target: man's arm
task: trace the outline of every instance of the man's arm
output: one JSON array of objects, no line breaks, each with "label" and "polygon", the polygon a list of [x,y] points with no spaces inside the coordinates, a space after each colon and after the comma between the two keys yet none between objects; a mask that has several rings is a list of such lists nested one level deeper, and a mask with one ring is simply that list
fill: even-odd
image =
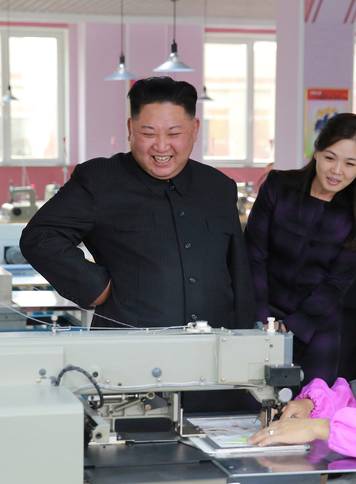
[{"label": "man's arm", "polygon": [[83,252],[77,246],[93,228],[95,224],[96,214],[94,197],[90,187],[89,176],[80,164],[75,170],[71,178],[52,199],[43,206],[35,215],[23,231],[20,242],[20,246],[24,256],[30,264],[46,278],[61,295],[75,302],[82,307],[90,307],[107,286],[110,279],[108,272],[105,268],[85,259]]},{"label": "man's arm", "polygon": [[102,293],[99,296],[91,305],[93,307],[98,306],[102,304],[107,300],[110,295],[111,291],[111,282],[110,280],[108,284]]}]

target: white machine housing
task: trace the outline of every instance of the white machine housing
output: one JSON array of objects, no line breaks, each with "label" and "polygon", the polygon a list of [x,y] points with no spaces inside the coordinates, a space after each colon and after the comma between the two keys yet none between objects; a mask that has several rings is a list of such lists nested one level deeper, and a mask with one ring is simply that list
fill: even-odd
[{"label": "white machine housing", "polygon": [[7,262],[5,258],[6,251],[10,249],[10,248],[14,248],[19,250],[19,242],[22,232],[22,231],[26,224],[24,223],[2,223],[0,218],[0,264],[6,264]]},{"label": "white machine housing", "polygon": [[[196,391],[229,388],[248,388],[258,400],[277,399],[276,390],[265,382],[265,367],[292,366],[292,334],[270,333],[259,330],[213,330],[196,334],[190,327],[180,330],[172,329],[84,331],[41,333],[4,333],[0,335],[0,410],[2,474],[3,481],[18,484],[29,482],[39,484],[83,484],[83,408],[90,403],[90,397],[96,398],[97,392],[86,376],[78,371],[69,371],[64,374],[59,386],[52,384],[66,365],[73,365],[87,371],[99,385],[110,406],[110,399],[117,395],[134,394],[147,394],[151,392],[167,392],[175,395],[184,390]],[[178,428],[182,420],[177,397],[169,415]],[[108,436],[104,431],[95,439],[98,444],[108,444]],[[98,422],[102,418],[113,416],[109,413],[105,414],[105,407],[97,412]],[[151,411],[144,406],[143,411],[148,417]],[[83,406],[78,396],[82,399],[89,399]]]}]

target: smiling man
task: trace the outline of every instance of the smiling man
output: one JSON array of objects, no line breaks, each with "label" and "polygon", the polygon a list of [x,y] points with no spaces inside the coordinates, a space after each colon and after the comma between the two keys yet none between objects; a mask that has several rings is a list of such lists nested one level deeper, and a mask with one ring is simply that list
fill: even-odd
[{"label": "smiling man", "polygon": [[[139,327],[164,327],[182,325],[198,320],[207,320],[212,327],[247,328],[253,325],[254,310],[252,284],[237,209],[237,194],[236,183],[217,170],[189,158],[198,134],[199,122],[195,116],[197,92],[191,84],[166,77],[137,80],[128,94],[131,110],[128,127],[131,152],[117,154],[110,158],[96,158],[76,166],[71,178],[52,199],[41,208],[23,231],[21,248],[26,259],[65,297],[85,308],[96,307],[91,327],[121,327],[119,322]],[[240,397],[229,391],[226,395],[198,392],[185,396],[184,407],[189,410],[235,409]],[[87,261],[78,246],[82,241],[93,256],[95,263]]]},{"label": "smiling man", "polygon": [[[187,82],[175,81],[168,77],[156,77],[137,81],[128,93],[131,111],[128,127],[131,152],[117,154],[110,158],[97,158],[77,166],[71,178],[53,198],[39,210],[22,233],[21,246],[24,256],[62,295],[85,308],[96,307],[92,327],[118,327],[118,321],[140,327],[182,325],[195,320],[206,320],[214,327],[250,327],[253,322],[253,308],[250,278],[236,205],[237,196],[236,183],[215,169],[189,159],[198,134],[199,122],[195,115],[197,95],[195,88]],[[80,242],[84,243],[94,258],[95,263],[87,261],[77,247]]]}]

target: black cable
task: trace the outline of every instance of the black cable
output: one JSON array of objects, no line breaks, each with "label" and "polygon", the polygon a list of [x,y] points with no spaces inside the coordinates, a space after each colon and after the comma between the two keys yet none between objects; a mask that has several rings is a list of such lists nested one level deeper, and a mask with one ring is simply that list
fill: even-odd
[{"label": "black cable", "polygon": [[77,371],[85,375],[89,380],[95,388],[98,394],[99,398],[99,403],[95,403],[95,407],[93,404],[92,406],[96,409],[97,409],[101,408],[104,404],[104,397],[99,385],[89,372],[88,372],[80,367],[72,365],[67,365],[62,369],[58,375],[56,380],[54,381],[55,386],[59,386],[61,380],[64,374],[70,371]]},{"label": "black cable", "polygon": [[176,1],[178,0],[172,0],[173,2],[173,44],[177,43],[176,42]]}]

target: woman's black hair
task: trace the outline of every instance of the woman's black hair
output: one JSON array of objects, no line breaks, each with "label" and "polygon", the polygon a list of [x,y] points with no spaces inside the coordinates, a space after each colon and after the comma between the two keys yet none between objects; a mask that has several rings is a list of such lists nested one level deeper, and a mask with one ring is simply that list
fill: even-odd
[{"label": "woman's black hair", "polygon": [[[314,153],[317,151],[322,151],[341,140],[354,140],[356,143],[356,114],[352,113],[340,113],[342,114],[337,114],[328,120],[323,129],[321,130],[314,143]],[[353,217],[353,227],[351,232],[345,243],[345,247],[356,250],[356,178],[352,183],[336,194],[335,197],[344,199],[351,202]],[[307,177],[308,180],[312,180],[316,173],[316,160],[314,154],[306,166],[300,170],[307,172],[310,176]]]}]

